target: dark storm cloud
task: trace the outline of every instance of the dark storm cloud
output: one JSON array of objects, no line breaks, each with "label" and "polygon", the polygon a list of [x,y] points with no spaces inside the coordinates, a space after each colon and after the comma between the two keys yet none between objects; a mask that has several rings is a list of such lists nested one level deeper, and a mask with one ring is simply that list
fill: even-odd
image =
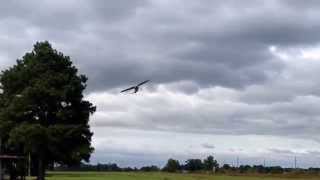
[{"label": "dark storm cloud", "polygon": [[[316,32],[320,29],[317,25],[318,18],[309,13],[310,9],[316,10],[319,6],[301,8],[299,14],[296,13],[295,8],[284,1],[258,1],[249,1],[245,2],[229,1],[220,2],[204,1],[200,3],[189,1],[182,6],[180,0],[171,3],[156,1],[133,1],[123,0],[110,2],[102,1],[91,2],[85,1],[56,2],[50,1],[35,2],[10,1],[1,6],[0,20],[3,22],[9,19],[17,22],[5,27],[10,28],[7,34],[10,44],[24,44],[17,50],[7,47],[11,59],[15,59],[22,55],[23,50],[30,49],[35,40],[49,40],[60,50],[71,56],[75,63],[80,67],[81,71],[89,76],[89,90],[94,91],[99,91],[126,85],[142,79],[152,79],[157,83],[167,83],[181,81],[194,81],[199,87],[217,86],[223,86],[235,88],[242,88],[252,84],[260,84],[268,79],[266,73],[270,71],[277,72],[281,71],[283,67],[282,62],[274,61],[268,50],[269,45],[276,45],[283,46],[316,43],[319,39]],[[11,29],[14,26],[18,28]]]},{"label": "dark storm cloud", "polygon": [[[4,3],[2,3],[0,9],[0,19],[14,18],[23,20],[39,26],[60,27],[67,27],[65,26],[60,26],[70,24],[69,28],[75,25],[81,25],[87,23],[90,21],[98,21],[98,20],[106,22],[110,21],[111,22],[120,20],[121,18],[125,18],[135,12],[136,7],[145,5],[145,0],[134,1],[126,0],[121,0],[109,2],[101,1],[96,1],[93,3],[83,0],[77,0],[79,1],[72,0],[67,2],[57,1],[51,1],[47,0],[41,1],[29,1],[27,2],[19,0],[14,0]],[[75,28],[80,26],[76,26]]]},{"label": "dark storm cloud", "polygon": [[[318,17],[309,17],[308,9],[302,9],[299,16],[290,6],[286,7],[282,4],[275,4],[269,9],[247,11],[245,6],[231,6],[230,11],[237,16],[226,18],[229,12],[219,11],[215,12],[210,11],[210,7],[216,10],[215,4],[210,3],[209,10],[199,15],[192,7],[180,8],[165,11],[156,4],[149,4],[148,8],[142,10],[132,18],[127,19],[127,25],[125,30],[114,25],[120,32],[117,37],[121,37],[116,50],[120,54],[126,54],[120,57],[110,56],[105,59],[116,59],[114,64],[107,63],[103,66],[96,66],[94,74],[102,79],[92,86],[98,89],[104,89],[110,87],[116,87],[140,79],[151,78],[157,83],[165,83],[186,80],[191,80],[203,87],[219,85],[233,88],[244,87],[248,85],[263,83],[268,77],[265,72],[270,71],[278,72],[282,70],[283,64],[278,61],[274,61],[268,49],[270,45],[291,46],[314,44],[320,39],[316,34],[320,27],[312,25],[318,21]],[[278,6],[284,8],[284,12],[278,12]],[[252,8],[256,8],[262,4],[254,4]],[[103,36],[108,38],[108,33],[104,32]],[[183,10],[183,14],[176,13]],[[115,76],[120,78],[115,81]]]}]

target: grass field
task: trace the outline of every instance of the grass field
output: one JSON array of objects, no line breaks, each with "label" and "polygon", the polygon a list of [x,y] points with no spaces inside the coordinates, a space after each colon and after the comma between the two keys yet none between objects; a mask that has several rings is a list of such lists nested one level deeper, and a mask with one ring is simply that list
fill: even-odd
[{"label": "grass field", "polygon": [[236,176],[232,176],[210,175],[188,174],[180,174],[158,173],[113,173],[105,172],[107,173],[87,172],[52,172],[48,174],[48,180],[295,180],[293,179],[300,180],[309,179],[313,180],[318,179],[320,180],[320,177],[301,177],[297,178],[293,177],[258,177]]}]

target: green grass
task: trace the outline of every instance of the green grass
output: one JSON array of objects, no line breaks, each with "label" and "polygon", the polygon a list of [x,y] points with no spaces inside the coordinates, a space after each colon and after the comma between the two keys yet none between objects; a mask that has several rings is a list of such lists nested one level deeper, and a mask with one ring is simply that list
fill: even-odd
[{"label": "green grass", "polygon": [[215,175],[193,174],[181,174],[159,173],[126,173],[104,172],[53,172],[55,173],[49,172],[47,179],[50,180],[299,180],[310,179],[314,180],[316,179],[320,179],[320,177],[308,177],[303,178],[303,177],[298,178],[292,177],[259,177],[237,176],[229,176]]}]

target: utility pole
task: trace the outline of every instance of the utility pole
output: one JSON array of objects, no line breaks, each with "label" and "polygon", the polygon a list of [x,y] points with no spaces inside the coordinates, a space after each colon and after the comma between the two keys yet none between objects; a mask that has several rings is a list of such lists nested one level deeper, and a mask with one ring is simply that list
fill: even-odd
[{"label": "utility pole", "polygon": [[237,155],[237,168],[239,168],[239,157]]},{"label": "utility pole", "polygon": [[31,154],[29,151],[28,160],[28,176],[31,177]]}]

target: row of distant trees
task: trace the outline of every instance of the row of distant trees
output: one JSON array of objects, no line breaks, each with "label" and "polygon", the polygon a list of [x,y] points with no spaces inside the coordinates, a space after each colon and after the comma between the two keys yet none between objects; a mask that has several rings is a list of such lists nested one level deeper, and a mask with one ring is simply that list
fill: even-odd
[{"label": "row of distant trees", "polygon": [[154,165],[149,166],[145,166],[140,168],[133,167],[135,168],[129,167],[121,168],[116,164],[115,163],[103,164],[98,163],[97,165],[86,164],[82,164],[79,166],[63,166],[55,167],[55,170],[64,171],[62,170],[69,171],[146,171],[144,172],[159,171],[175,172],[184,171],[188,171],[192,172],[197,171],[208,171],[217,170],[219,167],[217,160],[215,160],[213,156],[208,156],[207,158],[203,160],[199,159],[188,159],[184,164],[180,164],[178,160],[170,159],[167,161],[166,165],[162,168],[159,167]]},{"label": "row of distant trees", "polygon": [[157,166],[154,165],[141,167],[142,168],[132,167],[123,167],[125,168],[119,167],[116,163],[112,163],[104,164],[99,163],[95,165],[87,164],[82,164],[78,166],[59,166],[54,168],[54,170],[59,171],[94,171],[113,172],[122,172],[120,171],[127,172],[135,171],[154,172],[162,170]]},{"label": "row of distant trees", "polygon": [[213,156],[208,156],[207,158],[203,160],[199,159],[189,159],[183,164],[179,164],[181,163],[177,160],[173,159],[169,159],[167,162],[167,163],[163,169],[165,171],[169,172],[188,171],[192,171],[190,172],[197,171],[216,171],[219,167],[217,160],[215,160]]},{"label": "row of distant trees", "polygon": [[238,167],[233,167],[228,164],[225,164],[217,170],[219,173],[232,174],[275,174],[292,173],[296,173],[315,174],[320,174],[320,168],[310,168],[306,169],[298,168],[286,168],[279,166],[271,166],[255,165],[249,166],[251,165],[241,165]]},{"label": "row of distant trees", "polygon": [[154,165],[141,167],[141,168],[132,167],[128,167],[122,168],[114,163],[93,165],[89,164],[82,164],[79,166],[60,166],[55,168],[55,170],[62,171],[107,171],[118,172],[122,171],[127,172],[134,171],[153,172],[162,171],[175,173],[188,172],[195,172],[199,173],[203,172],[210,173],[208,172],[214,173],[212,172],[223,174],[272,174],[295,173],[316,174],[320,174],[320,168],[299,169],[291,168],[284,168],[280,166],[274,166],[252,165],[240,165],[239,167],[235,167],[227,164],[220,166],[213,156],[209,156],[203,160],[199,159],[189,159],[183,163],[180,163],[179,160],[169,159],[164,167],[162,168]]},{"label": "row of distant trees", "polygon": [[251,165],[240,165],[239,167],[235,167],[228,164],[223,164],[225,165],[220,166],[213,156],[208,156],[205,160],[195,159],[191,159],[187,160],[184,164],[180,164],[179,160],[171,159],[168,160],[165,166],[162,170],[169,172],[210,172],[228,174],[277,174],[290,173],[292,172],[297,173],[316,174],[320,174],[320,168],[310,168],[306,169],[290,168],[284,168],[280,166],[271,166],[255,165],[249,166]]}]

